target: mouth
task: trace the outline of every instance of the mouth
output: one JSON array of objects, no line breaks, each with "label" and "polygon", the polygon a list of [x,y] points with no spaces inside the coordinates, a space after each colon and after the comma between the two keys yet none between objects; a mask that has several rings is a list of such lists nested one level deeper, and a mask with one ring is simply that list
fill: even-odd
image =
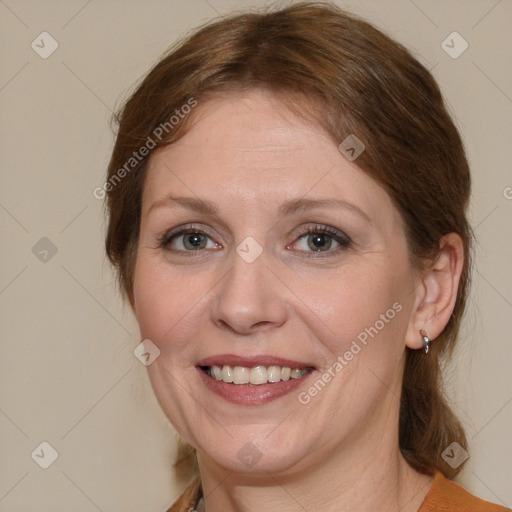
[{"label": "mouth", "polygon": [[196,366],[205,385],[212,392],[230,402],[242,405],[261,405],[267,403],[283,396],[300,386],[315,369],[313,365],[271,356],[264,356],[242,357],[226,354],[226,355],[207,358],[199,362]]}]

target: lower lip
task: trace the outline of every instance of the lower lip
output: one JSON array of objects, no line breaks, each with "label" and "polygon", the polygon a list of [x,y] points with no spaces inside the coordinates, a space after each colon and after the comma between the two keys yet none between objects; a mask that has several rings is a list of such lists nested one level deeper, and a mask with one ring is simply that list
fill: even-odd
[{"label": "lower lip", "polygon": [[310,371],[300,378],[260,385],[236,385],[216,380],[205,373],[201,368],[197,369],[204,383],[209,390],[226,400],[232,403],[240,405],[262,405],[277,399],[295,390],[304,383],[313,372]]}]

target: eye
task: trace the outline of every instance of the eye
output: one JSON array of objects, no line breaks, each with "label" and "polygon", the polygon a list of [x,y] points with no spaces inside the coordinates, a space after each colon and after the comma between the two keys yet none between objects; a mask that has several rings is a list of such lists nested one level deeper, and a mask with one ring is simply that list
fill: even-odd
[{"label": "eye", "polygon": [[[341,231],[329,226],[318,225],[308,228],[299,233],[297,241],[287,246],[287,248],[292,247],[303,253],[311,253],[306,257],[319,258],[334,255],[350,247],[352,243],[350,237]],[[164,234],[159,240],[159,247],[168,251],[189,256],[199,256],[205,249],[212,250],[222,249],[221,245],[213,241],[209,234],[194,226],[187,226]],[[325,256],[318,253],[326,253]]]},{"label": "eye", "polygon": [[[293,244],[299,250],[304,252],[325,253],[329,256],[333,253],[337,253],[352,246],[350,237],[341,231],[327,226],[317,225],[308,228],[300,233],[298,241]],[[307,257],[319,257],[312,254]],[[338,249],[330,250],[337,245]]]},{"label": "eye", "polygon": [[[159,240],[159,246],[167,250],[181,253],[197,251],[201,252],[204,249],[217,249],[221,246],[212,240],[211,240],[210,236],[196,227],[191,226],[180,230],[167,233]],[[207,245],[210,240],[210,246]]]}]

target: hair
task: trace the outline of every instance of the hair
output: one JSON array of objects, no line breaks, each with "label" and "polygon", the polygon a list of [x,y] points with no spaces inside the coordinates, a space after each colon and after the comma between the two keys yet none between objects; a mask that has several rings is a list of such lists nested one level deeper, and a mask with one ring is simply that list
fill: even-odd
[{"label": "hair", "polygon": [[[409,464],[421,473],[430,474],[437,470],[452,479],[463,467],[453,468],[442,459],[442,451],[454,440],[467,449],[465,431],[447,403],[442,386],[441,363],[452,356],[468,295],[471,245],[471,231],[466,216],[470,192],[469,167],[460,135],[447,110],[437,83],[429,71],[404,47],[367,22],[329,3],[303,2],[275,11],[240,13],[205,25],[172,47],[151,70],[120,109],[116,117],[118,130],[104,188],[107,193],[106,208],[109,217],[105,252],[116,270],[121,293],[133,303],[133,274],[137,253],[143,187],[148,160],[155,149],[173,143],[185,133],[195,113],[183,116],[184,106],[206,101],[211,94],[256,89],[270,91],[291,110],[323,127],[338,144],[351,134],[364,143],[365,147],[356,164],[386,190],[403,218],[411,263],[419,271],[439,253],[441,237],[456,232],[464,242],[464,264],[452,316],[426,356],[420,351],[407,348],[399,414],[399,444],[401,452]],[[126,170],[127,161],[133,169]]]}]

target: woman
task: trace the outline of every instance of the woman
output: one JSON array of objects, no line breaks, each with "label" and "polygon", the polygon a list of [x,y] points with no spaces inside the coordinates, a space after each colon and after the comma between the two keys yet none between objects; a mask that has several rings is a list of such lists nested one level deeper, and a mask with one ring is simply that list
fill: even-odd
[{"label": "woman", "polygon": [[431,75],[408,51],[367,23],[327,3],[297,4],[276,12],[238,15],[207,25],[174,48],[152,69],[119,113],[119,129],[105,185],[109,217],[106,250],[139,323],[152,387],[165,414],[193,452],[199,470],[170,511],[350,510],[355,511],[504,511],[503,507],[480,500],[449,480],[459,472],[467,456],[465,433],[440,392],[440,361],[453,350],[467,296],[470,262],[470,230],[465,214],[470,192],[470,176],[463,145]]}]

